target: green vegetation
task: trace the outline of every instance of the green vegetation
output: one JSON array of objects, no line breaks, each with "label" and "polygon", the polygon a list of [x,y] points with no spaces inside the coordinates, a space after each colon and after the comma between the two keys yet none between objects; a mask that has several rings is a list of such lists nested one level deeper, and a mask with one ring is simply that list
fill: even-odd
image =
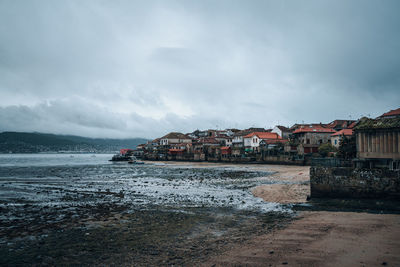
[{"label": "green vegetation", "polygon": [[381,128],[385,129],[386,128],[393,128],[400,127],[400,117],[392,118],[384,118],[372,119],[364,117],[365,118],[362,118],[358,124],[354,129],[357,130],[377,129]]},{"label": "green vegetation", "polygon": [[337,157],[347,159],[352,159],[356,157],[356,140],[355,135],[354,135],[349,138],[344,138],[340,141],[340,145],[338,150]]},{"label": "green vegetation", "polygon": [[318,149],[319,154],[323,157],[326,157],[329,153],[330,152],[337,152],[337,150],[332,144],[328,143],[324,144],[322,144]]}]

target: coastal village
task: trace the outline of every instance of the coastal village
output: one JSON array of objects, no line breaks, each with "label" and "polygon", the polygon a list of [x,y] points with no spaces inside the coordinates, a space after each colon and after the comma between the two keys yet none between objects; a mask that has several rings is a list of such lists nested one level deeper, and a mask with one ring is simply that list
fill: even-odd
[{"label": "coastal village", "polygon": [[278,125],[271,129],[257,128],[215,130],[217,129],[199,130],[189,133],[171,132],[161,137],[137,146],[136,151],[124,150],[120,153],[133,152],[135,156],[146,160],[208,161],[210,162],[263,163],[297,165],[324,165],[334,167],[352,167],[364,168],[387,167],[392,170],[400,168],[400,108],[387,112],[374,119],[364,117],[357,120],[337,120],[327,123],[294,124],[290,127]]}]

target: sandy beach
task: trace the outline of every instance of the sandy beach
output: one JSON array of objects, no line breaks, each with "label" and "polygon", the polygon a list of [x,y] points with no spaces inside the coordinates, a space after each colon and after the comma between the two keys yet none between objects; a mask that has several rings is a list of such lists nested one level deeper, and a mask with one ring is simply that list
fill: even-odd
[{"label": "sandy beach", "polygon": [[341,212],[304,212],[299,215],[298,220],[293,221],[286,227],[268,234],[258,236],[244,244],[238,244],[222,255],[210,259],[204,266],[278,266],[282,265],[299,266],[380,266],[384,265],[393,266],[400,266],[400,215]]}]

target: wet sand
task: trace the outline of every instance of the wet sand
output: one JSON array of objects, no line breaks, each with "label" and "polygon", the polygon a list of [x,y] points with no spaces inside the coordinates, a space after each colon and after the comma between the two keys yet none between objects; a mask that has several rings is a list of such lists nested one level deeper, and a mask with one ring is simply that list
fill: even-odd
[{"label": "wet sand", "polygon": [[282,265],[297,266],[380,266],[384,265],[393,266],[400,266],[400,215],[341,212],[303,212],[297,220],[291,222],[286,228],[274,231],[268,234],[258,236],[246,243],[237,245],[227,252],[206,262],[203,266],[278,266]]}]

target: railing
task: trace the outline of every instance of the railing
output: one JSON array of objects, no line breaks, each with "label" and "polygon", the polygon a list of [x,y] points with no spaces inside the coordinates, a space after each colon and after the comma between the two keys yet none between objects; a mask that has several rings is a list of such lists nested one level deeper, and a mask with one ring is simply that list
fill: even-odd
[{"label": "railing", "polygon": [[352,165],[352,161],[350,160],[346,160],[338,158],[312,158],[311,161],[311,166],[315,166],[332,167],[351,167]]}]

